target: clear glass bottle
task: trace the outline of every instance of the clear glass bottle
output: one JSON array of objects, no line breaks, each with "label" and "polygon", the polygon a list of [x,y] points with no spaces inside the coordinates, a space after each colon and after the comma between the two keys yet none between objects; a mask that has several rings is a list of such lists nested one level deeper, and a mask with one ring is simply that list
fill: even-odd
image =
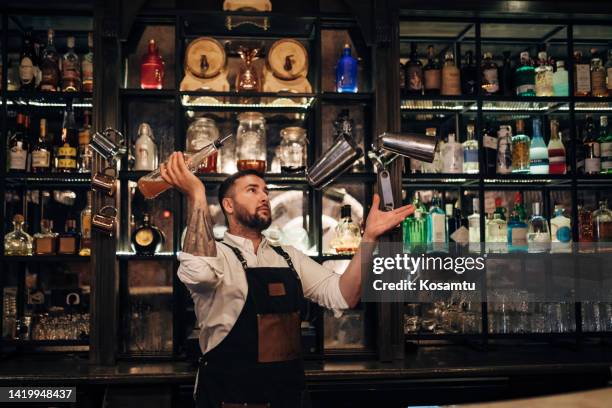
[{"label": "clear glass bottle", "polygon": [[93,57],[94,59],[93,50],[94,45],[93,42],[93,34],[91,31],[88,35],[88,53],[84,55],[81,63],[82,73],[82,92],[93,92]]},{"label": "clear glass bottle", "polygon": [[529,221],[528,226],[527,241],[528,239],[528,251],[531,253],[538,253],[547,252],[550,248],[550,232],[547,220],[541,214],[541,203],[535,201],[532,205],[532,215]]},{"label": "clear glass bottle", "polygon": [[164,62],[159,52],[158,48],[154,39],[150,39],[148,46],[148,53],[142,56],[140,71],[140,80],[142,89],[162,89],[165,72]]},{"label": "clear glass bottle", "polygon": [[93,159],[93,150],[90,145],[91,137],[91,126],[90,122],[91,112],[86,109],[83,113],[84,118],[83,127],[79,130],[78,139],[79,146],[78,153],[78,162],[77,164],[79,172],[84,173],[91,172]]},{"label": "clear glass bottle", "polygon": [[33,240],[31,236],[24,231],[24,218],[22,214],[18,214],[13,217],[14,230],[5,235],[4,240],[4,254],[8,256],[31,256],[32,254]]},{"label": "clear glass bottle", "polygon": [[467,124],[467,133],[466,140],[463,144],[463,172],[469,174],[475,174],[479,173],[479,159],[478,155],[479,147],[478,141],[474,138],[474,131],[475,129],[474,124]]},{"label": "clear glass bottle", "polygon": [[463,145],[455,141],[455,133],[449,133],[448,138],[448,142],[443,146],[442,151],[442,172],[455,174],[463,172]]},{"label": "clear glass bottle", "polygon": [[472,198],[473,213],[468,217],[469,240],[470,244],[475,243],[480,243],[481,238],[480,237],[480,225],[479,202],[479,198]]},{"label": "clear glass bottle", "polygon": [[555,205],[554,210],[554,217],[550,220],[551,234],[551,252],[569,252],[571,249],[572,238],[571,225],[571,219],[565,215],[564,207],[560,205]]},{"label": "clear glass bottle", "polygon": [[445,56],[445,61],[444,65],[442,69],[442,82],[441,95],[451,96],[456,95],[461,95],[461,84],[460,71],[457,67],[455,63],[454,54],[451,52],[447,52]]},{"label": "clear glass bottle", "polygon": [[514,80],[516,91],[516,95],[521,96],[536,96],[535,89],[535,70],[532,64],[527,51],[525,51],[520,53],[520,64],[515,71]]},{"label": "clear glass bottle", "polygon": [[538,52],[538,65],[535,69],[535,88],[536,96],[542,96],[542,97],[554,95],[553,84],[553,68],[549,61],[547,53],[544,51]]},{"label": "clear glass bottle", "polygon": [[76,219],[67,219],[65,226],[65,231],[58,234],[58,242],[57,253],[64,255],[74,255],[78,253],[80,246],[80,240],[81,236],[77,229]]},{"label": "clear glass bottle", "polygon": [[423,69],[424,75],[424,86],[425,94],[430,95],[439,95],[441,90],[441,67],[438,59],[435,58],[434,49],[433,45],[429,45],[427,49],[428,51],[428,61]]},{"label": "clear glass bottle", "polygon": [[533,134],[529,151],[529,169],[531,174],[549,174],[549,164],[548,149],[542,136],[541,127],[541,120],[537,118],[532,120],[533,128]]},{"label": "clear glass bottle", "polygon": [[238,170],[253,169],[261,173],[265,173],[266,169],[266,153],[267,149],[266,138],[266,125],[264,117],[261,113],[255,112],[244,112],[238,116],[239,124],[236,137],[236,157]]},{"label": "clear glass bottle", "polygon": [[351,48],[349,44],[345,44],[343,50],[342,54],[336,66],[336,91],[342,93],[354,93],[358,92],[358,85],[357,81],[358,71],[358,62],[351,54]]},{"label": "clear glass bottle", "polygon": [[307,160],[307,136],[306,129],[299,127],[288,127],[281,130],[280,161],[281,171],[284,173],[292,173],[304,171]]},{"label": "clear glass bottle", "polygon": [[591,87],[590,68],[589,64],[584,61],[583,58],[582,52],[578,51],[574,51],[574,95],[581,97],[590,96],[591,92]]},{"label": "clear glass bottle", "polygon": [[134,170],[153,170],[157,168],[159,164],[158,161],[158,153],[157,146],[155,142],[153,132],[148,123],[144,122],[139,125],[138,132],[138,138],[136,139],[134,147],[135,151],[135,155]]},{"label": "clear glass bottle", "polygon": [[27,91],[35,91],[38,74],[38,61],[36,49],[35,49],[32,37],[32,33],[30,29],[28,29],[23,38],[23,43],[19,63],[20,90]]},{"label": "clear glass bottle", "polygon": [[593,231],[593,238],[595,242],[604,243],[612,243],[612,212],[607,207],[607,201],[600,201],[598,210],[594,211],[592,215]]},{"label": "clear glass bottle", "polygon": [[33,239],[33,251],[34,255],[54,255],[57,250],[57,238],[56,234],[52,232],[52,222],[47,219],[42,219],[40,225],[41,231],[34,234]]},{"label": "clear glass bottle", "polygon": [[27,159],[28,155],[27,138],[25,130],[25,116],[21,113],[17,114],[15,129],[9,139],[8,146],[8,169],[11,171],[25,171],[27,167]]},{"label": "clear glass bottle", "polygon": [[501,218],[500,214],[496,213],[486,221],[486,234],[485,239],[489,252],[503,253],[507,252],[508,234],[508,226],[507,221]]},{"label": "clear glass bottle", "polygon": [[142,224],[133,231],[131,242],[132,248],[136,254],[150,256],[160,251],[163,244],[164,238],[162,231],[157,227],[151,223],[151,219],[149,213],[144,213]]},{"label": "clear glass bottle", "polygon": [[80,219],[81,239],[79,253],[80,256],[87,256],[91,255],[91,238],[92,240],[91,231],[92,209],[92,191],[88,191],[86,205],[83,209],[80,214]]},{"label": "clear glass bottle", "polygon": [[559,122],[556,120],[550,120],[551,134],[551,138],[548,145],[549,169],[550,174],[566,174],[567,169],[566,162],[566,151],[561,138],[561,132],[559,132]]},{"label": "clear glass bottle", "polygon": [[520,192],[515,192],[515,205],[508,223],[508,248],[510,252],[517,251],[527,251],[527,236],[528,226],[526,222],[526,214],[522,202],[522,198]]},{"label": "clear glass bottle", "polygon": [[531,141],[528,135],[525,134],[525,125],[524,120],[520,119],[516,121],[516,134],[512,138],[512,173],[529,173],[530,169],[530,147]]},{"label": "clear glass bottle", "polygon": [[596,132],[594,122],[592,116],[587,116],[585,123],[583,144],[585,153],[584,168],[585,174],[596,174],[600,173],[601,169],[600,146]]},{"label": "clear glass bottle", "polygon": [[[608,124],[608,116],[600,116],[600,132],[599,136],[598,141],[600,148],[600,154],[601,174],[612,174],[612,134],[609,129]],[[612,78],[609,79],[612,81]]]},{"label": "clear glass bottle", "polygon": [[411,50],[410,57],[406,65],[407,92],[411,95],[421,95],[423,92],[423,67],[421,62],[418,56],[416,43],[412,42],[411,45]]},{"label": "clear glass bottle", "polygon": [[49,28],[47,35],[47,44],[42,54],[40,64],[41,76],[41,81],[38,88],[42,91],[57,91],[60,78],[59,63],[60,65],[60,57],[54,45],[54,30]]},{"label": "clear glass bottle", "polygon": [[482,72],[481,86],[485,95],[491,95],[496,94],[500,91],[499,80],[499,70],[497,64],[493,61],[492,57],[492,53],[485,51],[481,68]]},{"label": "clear glass bottle", "polygon": [[592,49],[591,52],[592,55],[590,67],[591,73],[591,92],[592,96],[597,97],[607,97],[608,93],[606,81],[606,71],[602,63],[601,58],[598,57],[597,49]]},{"label": "clear glass bottle", "polygon": [[569,74],[565,67],[565,63],[563,60],[559,60],[555,63],[557,68],[553,75],[553,96],[565,97],[569,96]]},{"label": "clear glass bottle", "polygon": [[460,73],[461,79],[461,90],[464,95],[476,95],[478,90],[478,86],[477,69],[474,59],[473,53],[471,50],[466,52],[465,57],[465,63],[462,65]]},{"label": "clear glass bottle", "polygon": [[497,139],[497,147],[496,174],[510,174],[513,169],[512,137],[512,133],[509,126],[500,126]]},{"label": "clear glass bottle", "polygon": [[68,51],[63,55],[61,63],[62,75],[62,91],[67,92],[79,92],[81,89],[81,69],[80,60],[74,50],[75,44],[75,39],[72,35],[67,38],[67,43]]},{"label": "clear glass bottle", "polygon": [[33,145],[30,152],[31,158],[31,171],[34,173],[42,173],[51,171],[51,156],[52,148],[47,140],[46,123],[46,119],[42,118],[40,120],[40,131],[39,136]]},{"label": "clear glass bottle", "polygon": [[[207,145],[213,142],[219,138],[219,131],[214,120],[210,118],[199,118],[190,124],[187,130],[186,152],[191,155],[200,150]],[[216,173],[217,169],[218,153],[214,153],[209,156],[202,163],[198,169],[197,173]]]},{"label": "clear glass bottle", "polygon": [[335,229],[335,234],[330,244],[337,254],[346,255],[350,255],[355,254],[359,246],[361,239],[361,233],[360,226],[351,219],[351,205],[343,205],[341,208],[341,217]]},{"label": "clear glass bottle", "polygon": [[442,251],[447,250],[448,238],[448,232],[445,212],[441,207],[441,196],[436,194],[433,198],[427,217],[427,242],[430,248],[434,251]]}]

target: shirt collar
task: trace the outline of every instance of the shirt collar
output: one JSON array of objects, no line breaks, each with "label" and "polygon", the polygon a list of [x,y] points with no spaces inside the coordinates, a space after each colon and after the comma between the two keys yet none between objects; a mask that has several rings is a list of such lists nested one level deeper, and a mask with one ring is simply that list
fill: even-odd
[{"label": "shirt collar", "polygon": [[[223,241],[227,243],[236,247],[241,250],[244,250],[254,255],[255,253],[253,243],[250,239],[240,236],[232,234],[225,230]],[[267,239],[262,233],[262,240],[260,243],[258,251],[266,248],[270,245]]]}]

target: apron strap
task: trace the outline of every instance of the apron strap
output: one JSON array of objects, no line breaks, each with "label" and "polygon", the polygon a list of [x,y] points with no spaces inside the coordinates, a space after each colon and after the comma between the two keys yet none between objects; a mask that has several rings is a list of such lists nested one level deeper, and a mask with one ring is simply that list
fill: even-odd
[{"label": "apron strap", "polygon": [[231,249],[234,253],[242,265],[245,271],[248,267],[248,265],[245,259],[242,255],[241,251],[237,248],[236,248],[226,243],[222,241],[220,242],[225,245]]}]

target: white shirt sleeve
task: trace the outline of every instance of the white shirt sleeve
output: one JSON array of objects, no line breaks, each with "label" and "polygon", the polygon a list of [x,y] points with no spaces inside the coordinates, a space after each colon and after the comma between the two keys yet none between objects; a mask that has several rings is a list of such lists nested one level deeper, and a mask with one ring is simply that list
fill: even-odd
[{"label": "white shirt sleeve", "polygon": [[305,297],[329,309],[340,310],[349,308],[349,307],[340,290],[339,283],[340,275],[318,263],[308,256],[291,246],[283,247],[290,256],[298,274],[301,280]]},{"label": "white shirt sleeve", "polygon": [[209,291],[217,287],[222,281],[224,273],[224,256],[217,242],[217,257],[196,256],[185,252],[178,252],[178,258],[180,265],[177,272],[178,277],[187,287],[192,292],[197,292],[201,293]]}]

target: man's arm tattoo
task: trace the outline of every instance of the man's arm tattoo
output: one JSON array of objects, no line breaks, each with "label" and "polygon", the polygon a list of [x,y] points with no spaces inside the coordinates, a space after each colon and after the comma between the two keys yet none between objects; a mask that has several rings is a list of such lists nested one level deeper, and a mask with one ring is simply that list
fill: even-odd
[{"label": "man's arm tattoo", "polygon": [[213,257],[217,256],[216,245],[213,233],[213,225],[206,200],[196,203],[189,203],[189,213],[187,221],[187,229],[183,246],[183,252],[198,256],[202,256]]}]

